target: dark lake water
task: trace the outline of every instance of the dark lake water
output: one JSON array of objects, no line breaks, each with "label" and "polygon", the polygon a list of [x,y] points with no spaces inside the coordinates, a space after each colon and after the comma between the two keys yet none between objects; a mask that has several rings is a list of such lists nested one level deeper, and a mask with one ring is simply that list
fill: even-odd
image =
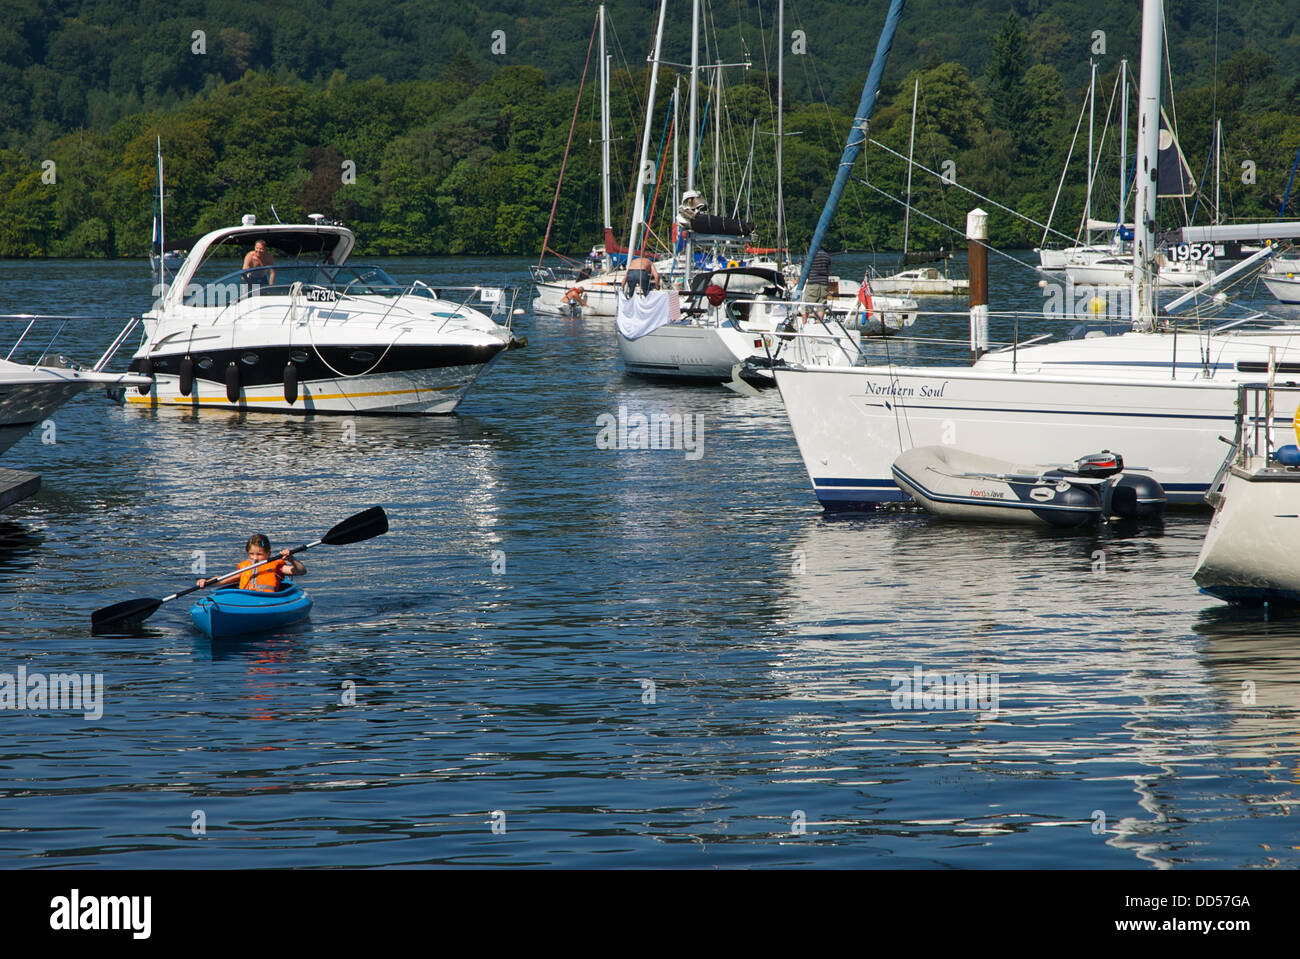
[{"label": "dark lake water", "polygon": [[[121,409],[92,394],[77,398],[0,460],[42,474],[42,492],[0,516],[0,672],[103,674],[102,717],[50,710],[0,711],[0,865],[176,868],[453,865],[597,867],[1297,867],[1300,832],[1289,813],[1300,800],[1300,621],[1236,611],[1198,592],[1190,576],[1209,512],[1173,512],[1159,527],[1074,533],[946,525],[909,510],[832,519],[815,502],[776,391],[747,399],[721,388],[662,385],[624,376],[611,323],[527,315],[516,320],[530,344],[488,370],[453,418],[358,418],[351,438],[339,419]],[[366,543],[307,552],[311,619],[278,635],[214,645],[190,627],[188,597],[163,606],[136,636],[90,637],[90,612],[120,599],[163,595],[192,584],[198,554],[213,572],[233,567],[250,532],[266,532],[276,547],[313,540],[341,518],[376,503],[388,510],[392,532]],[[150,279],[143,263],[0,263],[0,310],[130,315],[147,307]],[[600,417],[620,411],[699,416],[703,453],[598,449]],[[900,683],[916,671],[997,678],[996,700],[897,709]],[[401,260],[384,264],[402,280],[523,283],[524,260]],[[994,308],[1042,304],[1031,279],[994,260]],[[93,362],[121,324],[76,323],[60,340],[71,357]],[[930,325],[962,332],[964,316]]]}]

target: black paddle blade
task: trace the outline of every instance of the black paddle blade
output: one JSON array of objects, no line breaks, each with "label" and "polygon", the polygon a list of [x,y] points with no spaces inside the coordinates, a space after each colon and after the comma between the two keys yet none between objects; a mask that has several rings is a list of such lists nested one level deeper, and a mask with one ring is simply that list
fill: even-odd
[{"label": "black paddle blade", "polygon": [[366,540],[387,532],[389,528],[388,519],[383,509],[379,507],[371,507],[337,524],[321,537],[321,542],[328,545],[345,545]]},{"label": "black paddle blade", "polygon": [[103,608],[92,613],[92,635],[119,629],[126,630],[142,622],[150,616],[162,605],[162,601],[157,599],[136,599],[122,602]]}]

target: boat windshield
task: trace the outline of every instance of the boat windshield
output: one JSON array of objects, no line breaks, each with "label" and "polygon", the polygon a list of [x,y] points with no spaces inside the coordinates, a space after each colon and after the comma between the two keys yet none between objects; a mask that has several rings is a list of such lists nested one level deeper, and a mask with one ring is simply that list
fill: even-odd
[{"label": "boat windshield", "polygon": [[289,296],[297,294],[307,301],[333,301],[342,296],[397,296],[401,294],[435,297],[434,291],[421,284],[410,287],[400,286],[382,269],[375,266],[293,263],[230,272],[211,282],[191,285],[185,301],[188,306],[225,306],[251,296]]}]

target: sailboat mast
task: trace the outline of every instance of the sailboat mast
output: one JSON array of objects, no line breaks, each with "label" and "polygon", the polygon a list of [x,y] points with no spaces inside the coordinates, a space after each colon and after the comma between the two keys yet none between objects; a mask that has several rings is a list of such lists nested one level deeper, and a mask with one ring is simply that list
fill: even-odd
[{"label": "sailboat mast", "polygon": [[1137,177],[1134,204],[1134,223],[1133,276],[1131,292],[1133,304],[1132,314],[1135,327],[1142,329],[1154,328],[1156,314],[1155,287],[1150,270],[1154,256],[1161,85],[1161,57],[1163,30],[1162,0],[1144,0],[1139,91],[1138,148]]},{"label": "sailboat mast", "polygon": [[609,79],[609,69],[606,51],[605,7],[603,3],[599,8],[600,32],[600,57],[602,166],[602,184],[604,227],[608,229],[612,228],[610,190],[610,128],[608,83]]},{"label": "sailboat mast", "polygon": [[1093,186],[1093,156],[1096,90],[1096,66],[1095,61],[1090,60],[1090,68],[1091,72],[1089,102],[1089,129],[1087,175],[1087,193],[1085,199],[1085,243],[1091,245],[1091,197]]},{"label": "sailboat mast", "polygon": [[910,209],[913,165],[912,165],[918,98],[919,100],[919,78],[915,81],[914,90],[914,98],[911,122],[911,130],[909,140],[908,166],[905,211],[905,222],[903,244],[903,265],[906,269],[910,227]]},{"label": "sailboat mast", "polygon": [[[692,11],[692,32],[689,115],[686,193],[692,193],[695,189],[695,174],[696,140],[698,120],[698,79],[699,65],[698,54],[699,0],[693,0]],[[685,288],[690,289],[692,280],[693,260],[693,230],[688,233],[685,249],[685,262],[683,272]]]},{"label": "sailboat mast", "polygon": [[657,82],[666,14],[667,0],[662,0],[660,8],[656,37],[650,64],[650,79],[640,155],[636,178],[637,187],[632,213],[630,235],[627,250],[628,263],[638,255],[637,239],[644,212],[645,189],[648,177],[649,151]]},{"label": "sailboat mast", "polygon": [[776,136],[776,191],[777,195],[776,228],[776,253],[775,260],[779,274],[783,264],[784,234],[783,165],[783,58],[785,38],[784,25],[784,0],[780,0],[778,16],[778,74]]},{"label": "sailboat mast", "polygon": [[156,139],[157,147],[158,212],[158,269],[159,297],[160,301],[166,292],[165,239],[165,197],[160,134]]},{"label": "sailboat mast", "polygon": [[679,161],[680,143],[680,75],[676,77],[672,103],[672,124],[673,134],[672,141],[673,157],[672,180],[672,196],[676,198],[675,202],[680,203]]},{"label": "sailboat mast", "polygon": [[1220,167],[1221,155],[1221,132],[1222,122],[1220,118],[1216,122],[1215,145],[1215,207],[1214,224],[1221,223],[1220,191],[1221,171]]},{"label": "sailboat mast", "polygon": [[722,164],[720,126],[720,122],[722,107],[722,76],[721,61],[715,69],[716,79],[715,87],[714,130],[713,209],[715,213],[720,215],[722,208],[721,185],[721,168]]},{"label": "sailboat mast", "polygon": [[1122,119],[1120,131],[1120,166],[1117,232],[1122,231],[1125,218],[1128,185],[1127,180],[1128,112],[1127,59],[1123,59],[1121,63],[1120,81],[1122,94]]},{"label": "sailboat mast", "polygon": [[698,120],[698,74],[699,70],[698,47],[699,0],[693,0],[692,25],[692,50],[691,54],[689,104],[690,122],[688,132],[687,179],[686,188],[688,193],[695,190],[695,172],[696,140]]}]

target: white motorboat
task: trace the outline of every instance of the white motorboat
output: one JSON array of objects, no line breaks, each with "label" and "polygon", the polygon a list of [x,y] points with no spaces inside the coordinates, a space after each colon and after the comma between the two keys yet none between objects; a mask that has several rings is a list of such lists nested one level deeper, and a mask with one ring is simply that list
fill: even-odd
[{"label": "white motorboat", "polygon": [[1237,425],[1234,444],[1206,498],[1216,508],[1192,575],[1199,588],[1212,596],[1232,602],[1300,604],[1300,448],[1277,436],[1278,430],[1292,425],[1275,408],[1277,395],[1300,392],[1300,388],[1271,387],[1264,383],[1240,386]]},{"label": "white motorboat", "polygon": [[[506,350],[520,344],[509,327],[514,300],[499,288],[483,287],[440,291],[420,281],[401,287],[378,267],[354,265],[347,260],[356,240],[348,228],[315,215],[308,224],[259,225],[248,215],[241,226],[215,230],[198,240],[170,286],[143,319],[145,336],[129,368],[153,379],[153,388],[128,392],[128,403],[298,413],[446,414],[452,412],[478,377]],[[275,257],[275,265],[242,271],[238,258],[262,240]]]},{"label": "white motorboat", "polygon": [[93,390],[119,390],[127,386],[147,386],[148,380],[142,377],[81,368],[76,366],[26,365],[0,359],[0,453],[8,449],[34,428],[48,419],[57,409],[80,393]]},{"label": "white motorboat", "polygon": [[[812,364],[778,367],[775,375],[804,464],[818,498],[825,507],[861,507],[904,498],[892,480],[890,465],[907,448],[951,443],[1013,462],[1065,462],[1082,447],[1136,450],[1172,503],[1200,503],[1220,464],[1216,437],[1232,422],[1237,384],[1256,379],[1273,364],[1281,373],[1300,372],[1300,328],[1267,319],[1249,326],[1249,317],[1210,326],[1203,317],[1179,326],[1177,299],[1157,314],[1155,289],[1149,281],[1155,253],[1154,220],[1156,183],[1138,178],[1135,283],[1130,287],[1133,331],[1114,336],[1099,328],[1081,330],[1076,339],[1009,346],[989,352],[972,310],[972,349],[982,354],[974,366],[868,364],[818,367]],[[1158,141],[1162,20],[1161,0],[1144,0],[1139,169],[1155,169]],[[1182,228],[1183,242],[1251,241],[1285,234],[1277,224]],[[1217,283],[1261,264],[1267,250],[1218,275]],[[1295,415],[1295,397],[1281,402],[1280,415]]]},{"label": "white motorboat", "polygon": [[990,522],[1028,523],[1070,528],[1091,524],[1108,515],[1137,520],[1158,517],[1166,504],[1163,491],[1152,478],[1126,470],[1121,456],[1107,452],[1081,458],[1066,467],[1024,466],[942,445],[912,448],[902,453],[892,464],[892,474],[899,488],[932,514],[946,518]]},{"label": "white motorboat", "polygon": [[116,351],[135,326],[135,319],[129,322],[93,367],[85,368],[59,355],[46,361],[55,339],[47,340],[43,349],[31,364],[17,361],[27,336],[41,323],[59,323],[59,332],[68,323],[88,318],[54,315],[0,314],[0,320],[24,322],[26,326],[0,361],[0,453],[8,449],[35,427],[47,420],[57,409],[80,393],[99,389],[116,399],[128,386],[147,386],[149,381],[138,375],[106,372],[106,367]]},{"label": "white motorboat", "polygon": [[1265,268],[1260,277],[1264,285],[1279,302],[1289,304],[1300,304],[1300,258],[1287,258],[1285,259],[1276,259]]}]

